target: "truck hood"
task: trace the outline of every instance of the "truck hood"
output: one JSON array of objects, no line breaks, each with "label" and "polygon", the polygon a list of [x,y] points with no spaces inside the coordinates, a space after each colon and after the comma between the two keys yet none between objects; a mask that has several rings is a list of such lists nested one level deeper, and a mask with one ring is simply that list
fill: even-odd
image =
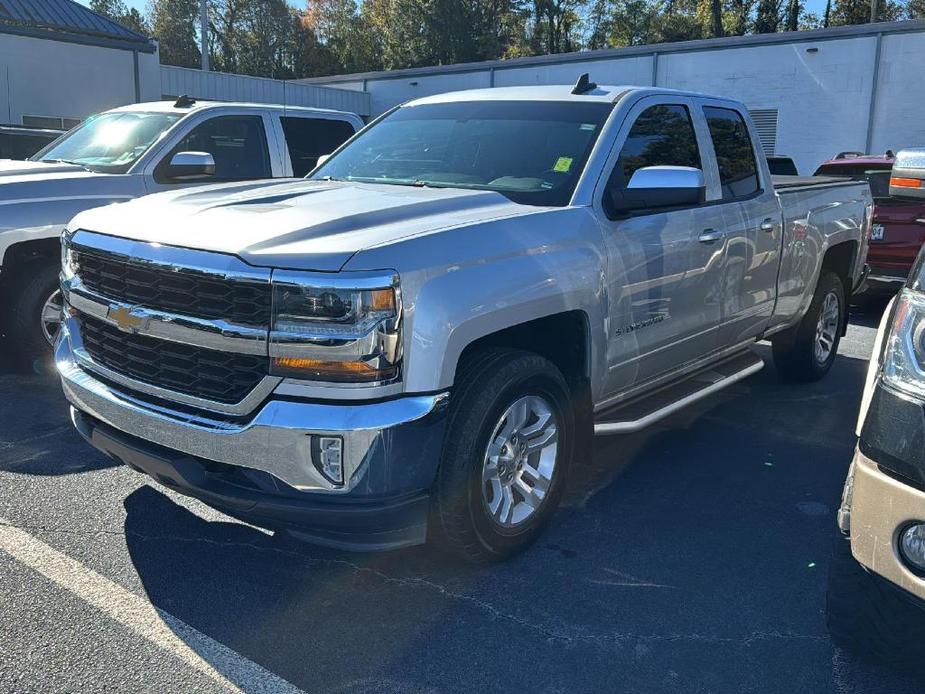
[{"label": "truck hood", "polygon": [[140,241],[233,254],[255,266],[326,271],[339,271],[356,251],[451,227],[536,211],[535,207],[519,205],[494,192],[360,183],[296,180],[212,186],[147,196],[122,205],[94,209],[76,216],[68,226],[70,230],[82,229]]},{"label": "truck hood", "polygon": [[0,182],[6,177],[14,176],[39,175],[71,171],[86,171],[83,167],[74,164],[56,163],[51,163],[35,161],[25,161],[5,159],[0,159]]},{"label": "truck hood", "polygon": [[135,176],[95,173],[75,165],[24,161],[0,160],[0,205],[42,202],[48,200],[87,198],[90,202],[89,207],[127,199],[143,193],[143,182]]}]

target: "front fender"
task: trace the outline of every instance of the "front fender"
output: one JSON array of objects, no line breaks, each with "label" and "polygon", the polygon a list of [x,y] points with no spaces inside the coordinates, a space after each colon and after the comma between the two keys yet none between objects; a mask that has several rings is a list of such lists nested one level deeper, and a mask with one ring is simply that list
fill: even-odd
[{"label": "front fender", "polygon": [[[578,309],[586,314],[590,328],[592,382],[604,364],[604,314],[603,281],[605,262],[600,229],[584,208],[563,208],[533,213],[469,227],[445,230],[358,254],[349,264],[349,270],[391,266],[399,271],[405,306],[405,389],[409,392],[433,392],[453,386],[458,361],[465,348],[482,337],[532,320]],[[569,340],[571,335],[549,335],[549,340]]]},{"label": "front fender", "polygon": [[118,196],[105,196],[53,197],[16,201],[0,201],[0,265],[2,267],[7,251],[19,243],[55,238],[59,236],[70,219],[81,212],[91,208],[128,200],[132,196],[120,195]]}]

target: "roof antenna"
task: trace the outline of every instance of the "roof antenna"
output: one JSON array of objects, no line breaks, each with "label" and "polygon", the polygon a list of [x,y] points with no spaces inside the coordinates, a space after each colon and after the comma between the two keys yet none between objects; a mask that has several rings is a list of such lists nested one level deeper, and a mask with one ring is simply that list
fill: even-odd
[{"label": "roof antenna", "polygon": [[196,99],[193,98],[187,95],[180,95],[176,100],[174,104],[174,108],[190,108],[196,103]]},{"label": "roof antenna", "polygon": [[597,84],[590,81],[588,73],[582,73],[571,92],[571,94],[577,95],[584,94],[596,88]]}]

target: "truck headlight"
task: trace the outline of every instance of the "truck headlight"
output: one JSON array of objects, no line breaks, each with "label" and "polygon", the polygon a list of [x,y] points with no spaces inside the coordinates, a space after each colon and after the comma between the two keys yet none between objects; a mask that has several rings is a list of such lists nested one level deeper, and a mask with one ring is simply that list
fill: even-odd
[{"label": "truck headlight", "polygon": [[895,389],[925,401],[925,295],[905,289],[897,296],[892,325],[883,359],[882,379],[884,383]]},{"label": "truck headlight", "polygon": [[397,275],[385,275],[326,278],[322,275],[287,271],[273,273],[273,319],[270,338],[271,372],[277,375],[320,381],[348,383],[385,383],[395,381],[400,374],[402,307]]}]

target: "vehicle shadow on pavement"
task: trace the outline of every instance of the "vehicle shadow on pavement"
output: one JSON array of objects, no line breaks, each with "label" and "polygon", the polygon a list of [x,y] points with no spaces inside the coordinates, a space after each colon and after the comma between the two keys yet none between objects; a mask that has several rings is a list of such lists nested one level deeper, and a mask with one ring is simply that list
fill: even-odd
[{"label": "vehicle shadow on pavement", "polygon": [[0,470],[25,475],[66,475],[109,468],[119,464],[87,446],[74,430],[70,422],[69,409],[50,359],[39,359],[31,364],[16,364],[0,344],[0,389],[5,393],[16,393],[13,397],[0,397]]},{"label": "vehicle shadow on pavement", "polygon": [[125,539],[135,569],[152,603],[307,691],[474,691],[505,689],[511,675],[511,651],[529,655],[529,667],[517,667],[517,687],[524,690],[686,692],[727,691],[794,692],[915,692],[920,686],[896,671],[870,666],[832,647],[824,625],[825,579],[837,505],[854,446],[853,429],[868,361],[860,356],[840,356],[827,380],[799,386],[778,381],[766,344],[757,349],[769,364],[764,371],[640,434],[597,441],[592,464],[575,469],[566,504],[537,544],[523,555],[501,565],[479,568],[457,565],[431,547],[369,555],[338,552],[299,543],[228,520],[207,520],[153,487],[141,487],[125,499]]}]

